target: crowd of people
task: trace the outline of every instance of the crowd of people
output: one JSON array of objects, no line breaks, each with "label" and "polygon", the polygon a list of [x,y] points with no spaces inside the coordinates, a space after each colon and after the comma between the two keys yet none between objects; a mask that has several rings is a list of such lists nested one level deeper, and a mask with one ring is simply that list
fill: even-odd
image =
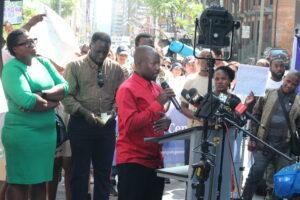
[{"label": "crowd of people", "polygon": [[[45,199],[54,200],[56,196],[57,186],[61,176],[61,168],[64,168],[66,200],[82,200],[91,198],[89,184],[92,178],[94,183],[93,200],[108,200],[112,190],[119,200],[162,200],[165,180],[157,176],[155,170],[163,167],[162,144],[144,142],[144,137],[160,137],[169,129],[172,120],[166,115],[171,97],[179,97],[182,89],[188,90],[195,88],[202,97],[207,93],[208,83],[208,64],[206,59],[197,59],[191,56],[180,59],[173,57],[166,57],[155,43],[153,36],[143,33],[136,36],[134,50],[125,45],[118,46],[115,51],[111,49],[111,40],[108,34],[101,32],[95,32],[88,44],[81,47],[81,56],[64,66],[58,66],[55,62],[36,54],[36,39],[31,37],[27,30],[31,28],[26,26],[21,29],[11,30],[2,51],[8,51],[11,56],[3,61],[4,65],[1,78],[9,109],[6,115],[2,132],[2,141],[5,150],[7,179],[2,188],[2,199],[12,200],[21,199],[41,200]],[[270,68],[270,76],[267,82],[265,97],[257,97],[251,92],[245,99],[244,104],[251,110],[254,104],[253,112],[263,125],[251,124],[251,132],[286,154],[290,153],[290,140],[292,132],[300,129],[299,95],[295,93],[300,81],[299,72],[290,72],[286,74],[283,59],[274,57],[270,61],[262,59],[257,62],[257,66]],[[242,194],[244,200],[252,199],[265,170],[272,164],[266,177],[272,177],[275,172],[291,163],[269,151],[254,140],[250,140],[248,149],[253,152],[254,160]],[[236,81],[235,75],[239,68],[239,62],[217,61],[214,66],[213,93],[217,96],[224,94],[228,96],[227,102],[232,98],[242,101],[234,93]],[[202,126],[204,121],[193,115],[197,108],[185,99],[180,96],[181,112],[189,119],[187,127]],[[56,148],[56,134],[55,113],[61,116],[65,123],[71,140]],[[221,199],[231,199],[231,185],[225,181],[231,180],[231,160],[225,159],[224,163]],[[222,57],[222,51],[218,49],[206,50],[201,51],[199,56],[203,58],[213,57],[218,59]],[[236,137],[232,134],[226,147],[226,154],[231,154]],[[213,170],[211,180],[216,196],[218,170]],[[216,154],[215,163],[220,163],[221,147],[219,143],[214,148]],[[31,26],[41,21],[44,15],[37,15],[31,21]],[[114,191],[114,175],[118,174],[118,192]],[[170,87],[163,89],[159,86],[163,82],[169,83]],[[215,132],[209,136],[212,142],[217,133],[217,127]],[[181,88],[178,95],[172,88]],[[185,151],[189,153],[188,142]],[[289,120],[285,119],[288,114]]]}]

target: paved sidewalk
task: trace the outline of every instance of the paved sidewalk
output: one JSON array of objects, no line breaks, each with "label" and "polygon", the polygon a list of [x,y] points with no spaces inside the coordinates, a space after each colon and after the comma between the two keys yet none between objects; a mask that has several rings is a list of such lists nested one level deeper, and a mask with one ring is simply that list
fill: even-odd
[{"label": "paved sidewalk", "polygon": [[[186,183],[175,180],[171,180],[171,183],[165,185],[165,189],[164,193],[163,200],[184,200],[185,196],[185,184]],[[62,183],[60,183],[59,186],[56,200],[65,200],[64,191],[64,187]],[[254,200],[263,200],[263,197],[257,197],[257,196],[252,199]],[[113,197],[111,196],[110,200],[117,200],[117,197]]]}]

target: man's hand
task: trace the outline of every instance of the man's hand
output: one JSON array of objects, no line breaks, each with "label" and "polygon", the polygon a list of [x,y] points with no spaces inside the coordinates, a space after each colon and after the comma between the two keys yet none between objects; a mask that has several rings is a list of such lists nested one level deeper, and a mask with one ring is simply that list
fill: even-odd
[{"label": "man's hand", "polygon": [[79,110],[78,110],[89,124],[92,125],[98,124],[97,116],[93,113],[86,109],[82,107],[80,107]]},{"label": "man's hand", "polygon": [[156,100],[157,100],[163,107],[165,103],[169,101],[171,97],[175,97],[175,95],[174,91],[170,88],[166,88],[166,90],[165,88],[157,98]]},{"label": "man's hand", "polygon": [[248,106],[253,103],[255,99],[254,95],[255,94],[251,91],[246,98],[244,104]]},{"label": "man's hand", "polygon": [[29,23],[32,27],[33,26],[42,21],[44,19],[42,18],[46,16],[46,14],[39,14],[34,16],[28,21],[28,25]]},{"label": "man's hand", "polygon": [[30,29],[38,23],[41,22],[46,15],[47,14],[39,14],[34,16],[22,27],[28,31],[30,31]]},{"label": "man's hand", "polygon": [[168,117],[163,113],[160,114],[162,114],[162,118],[154,122],[153,127],[153,128],[155,132],[159,132],[164,131],[168,129],[171,123],[171,119]]}]

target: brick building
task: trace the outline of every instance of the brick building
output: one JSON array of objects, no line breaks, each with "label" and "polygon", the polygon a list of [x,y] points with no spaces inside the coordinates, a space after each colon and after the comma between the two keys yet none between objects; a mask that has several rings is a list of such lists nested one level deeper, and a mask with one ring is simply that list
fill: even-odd
[{"label": "brick building", "polygon": [[[278,47],[287,49],[291,55],[293,37],[295,28],[299,26],[300,20],[300,0],[265,0],[264,13],[263,40],[261,53],[268,47]],[[259,31],[260,8],[261,0],[224,0],[223,5],[233,16],[241,22],[241,28],[238,32],[238,36],[236,38],[236,49],[238,49],[238,55],[237,59],[242,62],[247,62],[249,58],[253,58],[252,60],[256,57],[258,45]],[[246,30],[250,30],[248,34],[244,34]]]}]

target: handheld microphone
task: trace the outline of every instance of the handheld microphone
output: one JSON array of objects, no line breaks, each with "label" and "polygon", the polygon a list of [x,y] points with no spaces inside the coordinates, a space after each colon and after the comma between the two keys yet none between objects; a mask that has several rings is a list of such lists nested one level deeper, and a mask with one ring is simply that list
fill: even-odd
[{"label": "handheld microphone", "polygon": [[[181,111],[181,107],[179,103],[178,102],[175,97],[171,97],[170,99],[173,104],[178,111]],[[162,81],[161,86],[163,89],[170,88],[167,82],[163,82]]]}]

